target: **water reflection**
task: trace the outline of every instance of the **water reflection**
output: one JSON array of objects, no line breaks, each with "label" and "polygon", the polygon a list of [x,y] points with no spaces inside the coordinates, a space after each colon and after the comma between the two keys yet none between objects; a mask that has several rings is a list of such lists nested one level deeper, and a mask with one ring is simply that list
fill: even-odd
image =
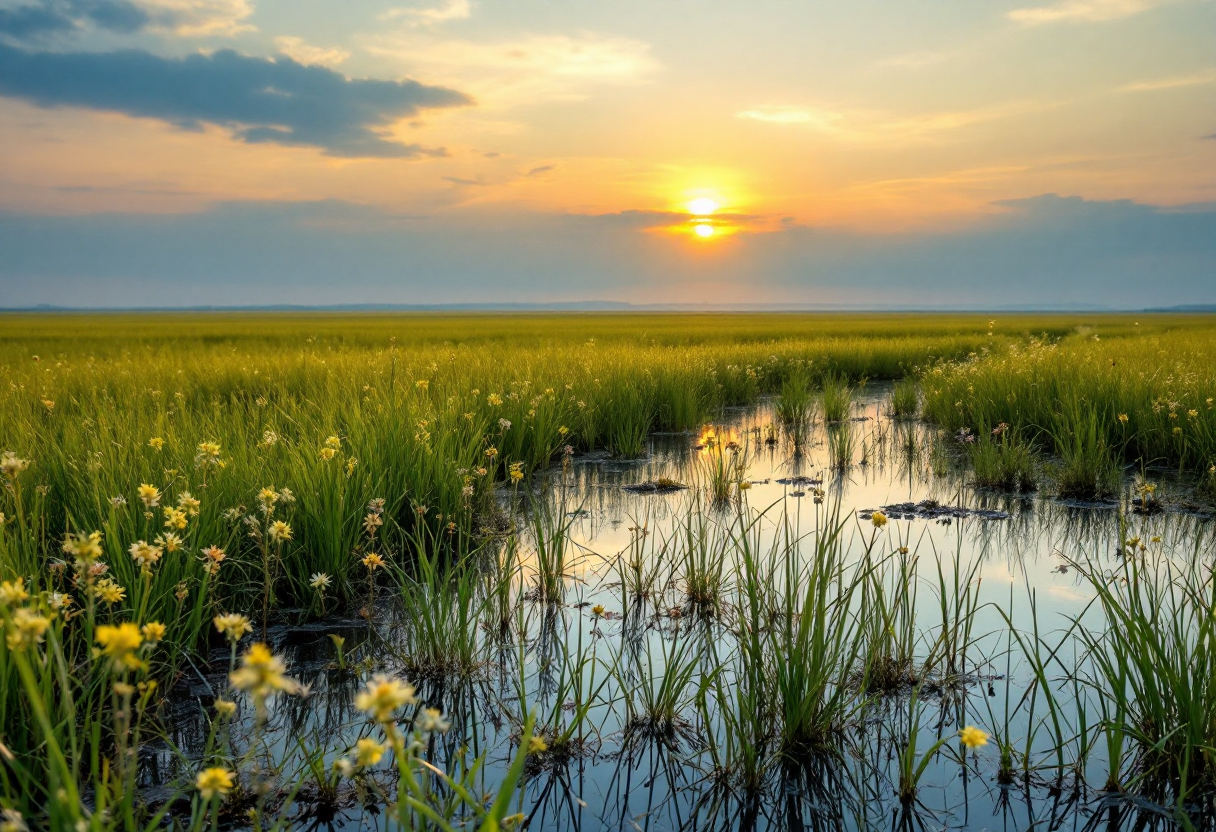
[{"label": "water reflection", "polygon": [[[423,701],[446,712],[454,729],[432,740],[431,757],[441,768],[487,754],[478,785],[491,793],[512,756],[527,711],[564,751],[529,769],[523,806],[532,829],[750,829],[1155,828],[1167,823],[1156,806],[1094,792],[1068,771],[1027,771],[1001,784],[995,749],[964,757],[938,754],[927,762],[914,799],[899,799],[901,760],[913,735],[920,754],[972,722],[1009,731],[1032,757],[1041,760],[1053,742],[1024,707],[1034,677],[1013,648],[1007,623],[1037,620],[1052,633],[1091,610],[1094,591],[1069,563],[1118,559],[1130,523],[1136,534],[1193,557],[1212,550],[1212,523],[1197,514],[1128,515],[1116,506],[1072,506],[1043,495],[1009,495],[971,489],[957,448],[922,424],[888,418],[883,388],[870,387],[854,403],[852,421],[816,426],[797,450],[780,433],[769,405],[734,412],[695,435],[654,435],[645,458],[628,462],[593,453],[547,473],[514,507],[544,508],[549,525],[486,547],[478,614],[455,619],[465,648],[478,656],[473,672],[413,674]],[[731,709],[746,698],[707,704],[707,679],[725,679],[734,693],[749,685],[736,650],[748,627],[740,603],[739,553],[745,542],[761,552],[783,538],[811,542],[837,524],[848,562],[897,552],[920,601],[915,609],[916,656],[938,655],[942,669],[914,702],[903,689],[865,701],[833,754],[780,755],[776,737]],[[370,729],[351,704],[364,670],[419,668],[418,599],[401,603],[382,600],[374,627],[357,618],[275,629],[271,639],[312,695],[279,700],[264,733],[264,757],[287,777],[325,770]],[[206,668],[188,668],[164,714],[170,730],[162,744],[144,749],[143,787],[163,791],[189,767],[208,737],[207,706],[224,687],[228,653],[219,651]],[[380,812],[367,793],[347,787],[327,803],[312,788],[301,789],[299,818],[306,828],[358,828]],[[858,514],[887,505],[926,502],[1007,514],[1007,518],[959,517],[893,519],[879,530]],[[715,459],[738,459],[749,487],[711,505]],[[951,603],[975,610],[960,648],[946,640]],[[768,590],[778,591],[800,571],[776,568],[762,574]],[[624,487],[664,479],[686,486],[669,492],[637,493]],[[559,553],[536,545],[536,537],[560,528]],[[254,715],[242,700],[235,727],[247,737]],[[739,742],[755,751],[754,769],[740,769]],[[1083,754],[1093,772],[1103,770],[1102,749]],[[1063,654],[1058,661],[1079,665],[1084,657]],[[331,634],[346,639],[341,659]],[[431,609],[460,599],[438,597]],[[311,761],[310,749],[329,749]]]}]

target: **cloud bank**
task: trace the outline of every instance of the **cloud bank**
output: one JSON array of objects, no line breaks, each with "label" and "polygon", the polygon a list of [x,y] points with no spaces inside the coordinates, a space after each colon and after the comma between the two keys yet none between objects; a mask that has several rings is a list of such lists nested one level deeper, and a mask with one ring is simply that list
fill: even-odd
[{"label": "cloud bank", "polygon": [[35,52],[0,44],[0,95],[20,99],[42,107],[79,107],[157,119],[189,130],[208,124],[225,127],[241,142],[315,147],[332,156],[406,158],[435,152],[414,144],[399,143],[384,133],[396,121],[415,116],[423,109],[469,105],[472,100],[456,90],[406,81],[352,79],[322,66],[306,66],[286,56],[270,59],[247,56],[228,50],[169,59],[136,49],[112,52]]},{"label": "cloud bank", "polygon": [[1086,304],[1125,308],[1216,302],[1216,203],[1169,209],[1127,201],[1099,202],[1045,195],[997,203],[983,223],[946,233],[869,234],[787,224],[773,233],[743,234],[703,246],[649,230],[684,216],[641,211],[599,216],[550,214],[402,216],[344,202],[222,204],[204,213],[183,215],[102,215],[63,217],[0,214],[0,289],[6,306],[64,303],[102,306],[380,303],[525,302],[600,299],[640,302],[771,302],[994,307],[1017,305]]}]

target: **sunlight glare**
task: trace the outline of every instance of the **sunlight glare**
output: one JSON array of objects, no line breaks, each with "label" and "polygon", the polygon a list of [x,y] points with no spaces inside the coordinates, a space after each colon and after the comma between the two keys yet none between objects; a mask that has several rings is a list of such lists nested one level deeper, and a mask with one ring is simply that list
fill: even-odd
[{"label": "sunlight glare", "polygon": [[711,199],[702,197],[693,200],[688,203],[689,210],[692,214],[702,216],[712,214],[720,207],[718,203]]},{"label": "sunlight glare", "polygon": [[695,233],[699,236],[703,238],[711,237],[714,233],[714,229],[712,226],[705,224],[700,224],[695,227]]}]

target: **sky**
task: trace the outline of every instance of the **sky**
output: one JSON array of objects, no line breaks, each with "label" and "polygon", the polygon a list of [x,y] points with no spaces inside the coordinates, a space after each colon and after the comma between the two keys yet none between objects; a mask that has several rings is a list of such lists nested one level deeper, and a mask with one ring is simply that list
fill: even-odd
[{"label": "sky", "polygon": [[622,302],[660,304],[1139,308],[1216,302],[1216,0],[583,0],[0,0],[0,308],[46,304],[85,307]]}]

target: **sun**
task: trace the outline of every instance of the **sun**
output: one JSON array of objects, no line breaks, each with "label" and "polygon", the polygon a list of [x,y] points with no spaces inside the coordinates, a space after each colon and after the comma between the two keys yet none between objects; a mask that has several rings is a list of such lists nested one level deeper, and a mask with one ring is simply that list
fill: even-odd
[{"label": "sun", "polygon": [[695,233],[700,237],[705,238],[711,237],[715,232],[713,226],[706,224],[697,224],[694,229]]},{"label": "sun", "polygon": [[703,197],[691,200],[688,204],[689,212],[695,215],[705,216],[713,213],[721,206],[712,199]]}]

